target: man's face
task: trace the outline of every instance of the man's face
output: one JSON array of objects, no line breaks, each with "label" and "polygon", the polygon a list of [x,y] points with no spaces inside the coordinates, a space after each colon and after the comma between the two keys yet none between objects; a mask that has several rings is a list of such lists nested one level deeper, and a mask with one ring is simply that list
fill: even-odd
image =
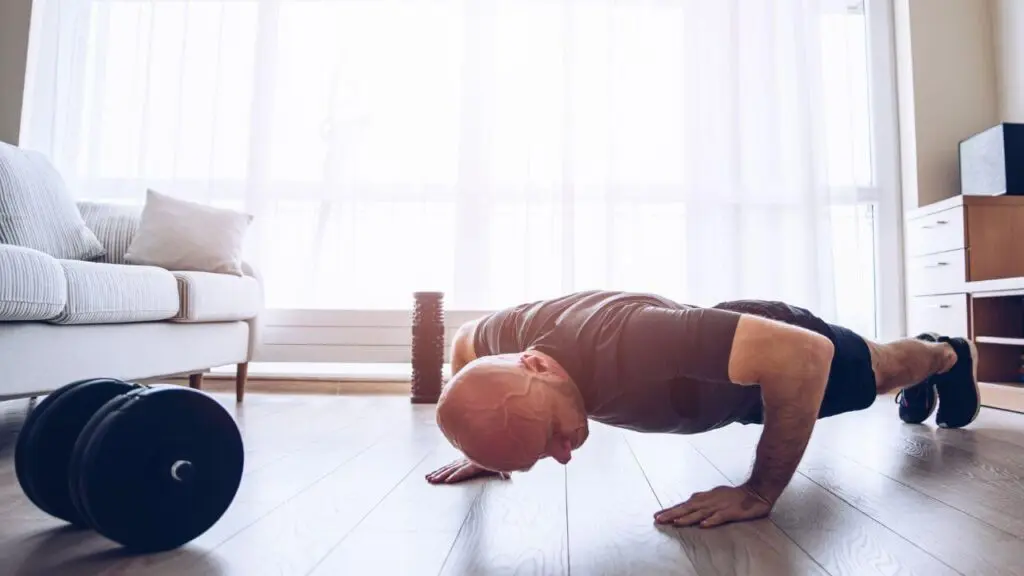
[{"label": "man's face", "polygon": [[559,364],[546,355],[530,350],[522,353],[507,355],[495,359],[508,373],[522,379],[529,394],[510,401],[526,403],[521,409],[532,410],[547,416],[541,430],[522,430],[518,432],[524,435],[543,434],[542,442],[527,444],[541,447],[533,454],[521,454],[522,463],[511,470],[500,471],[525,471],[530,469],[540,460],[550,457],[562,464],[567,464],[571,459],[571,452],[579,448],[586,440],[589,434],[585,412],[569,376]]}]

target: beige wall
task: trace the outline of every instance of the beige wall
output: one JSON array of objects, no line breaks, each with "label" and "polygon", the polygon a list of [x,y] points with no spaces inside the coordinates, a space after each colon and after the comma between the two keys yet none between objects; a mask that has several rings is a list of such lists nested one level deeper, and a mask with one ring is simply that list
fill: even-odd
[{"label": "beige wall", "polygon": [[0,0],[0,141],[17,144],[19,136],[29,31],[32,0]]},{"label": "beige wall", "polygon": [[[897,58],[897,77],[901,140],[900,144],[904,209],[908,210],[959,194],[958,141],[999,122],[999,107],[996,86],[995,48],[992,40],[993,28],[990,0],[895,0],[895,35]],[[1005,0],[1023,4],[1024,0]]]},{"label": "beige wall", "polygon": [[994,39],[997,73],[996,83],[1000,120],[1010,122],[1024,122],[1024,0],[992,0],[992,16],[994,27]]}]

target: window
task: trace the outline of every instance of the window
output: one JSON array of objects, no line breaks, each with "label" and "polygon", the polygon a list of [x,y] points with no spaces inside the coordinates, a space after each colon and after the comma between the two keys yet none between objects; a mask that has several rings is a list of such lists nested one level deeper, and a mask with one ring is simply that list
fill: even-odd
[{"label": "window", "polygon": [[283,310],[406,310],[414,290],[444,290],[448,308],[485,310],[573,290],[599,287],[657,292],[694,305],[741,297],[776,298],[807,306],[870,337],[877,335],[884,284],[897,282],[879,257],[881,230],[897,221],[893,172],[878,143],[895,139],[888,122],[891,91],[876,64],[885,53],[886,34],[872,31],[889,16],[857,2],[778,3],[663,2],[645,3],[568,0],[297,1],[231,0],[94,0],[75,7],[45,1],[36,18],[25,130],[28,145],[48,151],[82,198],[140,204],[147,186],[211,204],[253,211],[257,217],[248,252],[264,273],[268,307]]}]

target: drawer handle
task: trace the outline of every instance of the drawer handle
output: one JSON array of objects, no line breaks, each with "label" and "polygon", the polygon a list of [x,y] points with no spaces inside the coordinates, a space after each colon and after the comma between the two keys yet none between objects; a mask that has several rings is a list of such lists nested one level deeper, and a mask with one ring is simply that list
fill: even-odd
[{"label": "drawer handle", "polygon": [[951,305],[947,304],[940,304],[936,305],[933,305],[929,306],[930,308],[947,309],[951,308]]},{"label": "drawer handle", "polygon": [[947,266],[950,264],[947,262],[938,262],[934,264],[925,265],[925,268],[938,268],[940,267]]},{"label": "drawer handle", "polygon": [[945,220],[939,220],[933,225],[926,225],[922,226],[922,228],[929,229],[935,228],[935,227],[948,224],[949,222]]}]

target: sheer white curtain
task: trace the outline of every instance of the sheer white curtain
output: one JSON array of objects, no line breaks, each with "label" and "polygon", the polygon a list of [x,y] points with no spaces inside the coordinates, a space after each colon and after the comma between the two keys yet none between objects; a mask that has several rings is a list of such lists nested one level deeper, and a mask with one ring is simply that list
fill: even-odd
[{"label": "sheer white curtain", "polygon": [[81,198],[142,204],[146,187],[213,204],[244,209],[257,215],[248,253],[265,274],[271,308],[405,309],[414,290],[442,289],[451,308],[487,309],[579,289],[606,288],[652,291],[696,305],[743,297],[786,299],[831,318],[872,313],[870,203],[858,202],[873,180],[863,17],[837,0],[36,0],[22,144],[48,152]]}]

